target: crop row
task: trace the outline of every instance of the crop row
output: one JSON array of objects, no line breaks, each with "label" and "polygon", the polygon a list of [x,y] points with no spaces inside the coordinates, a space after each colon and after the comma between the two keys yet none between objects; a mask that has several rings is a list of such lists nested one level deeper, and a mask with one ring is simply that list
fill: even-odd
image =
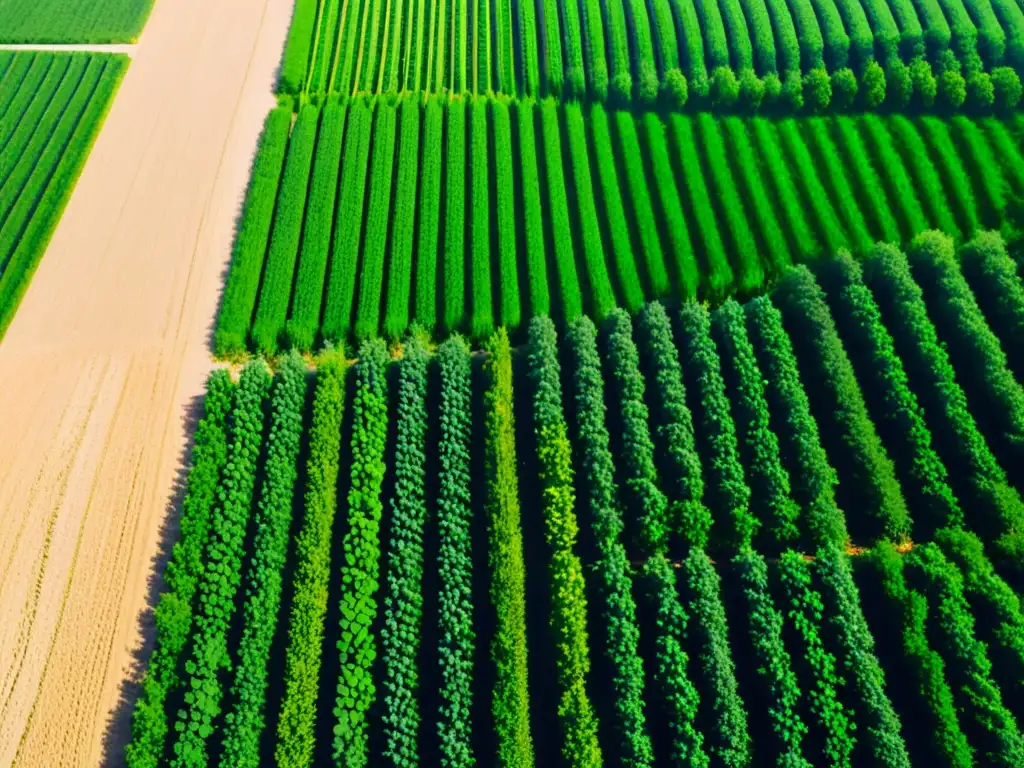
[{"label": "crop row", "polygon": [[5,332],[45,250],[126,69],[128,57],[82,53],[16,53],[8,59],[0,91],[0,337]]},{"label": "crop row", "polygon": [[154,0],[45,0],[41,2],[30,0],[0,0],[0,43],[29,44],[52,43],[93,44],[116,43],[135,43],[152,8]]},{"label": "crop row", "polygon": [[285,52],[279,88],[282,92],[322,100],[329,96],[415,92],[539,97],[589,98],[618,104],[659,102],[678,109],[689,101],[719,109],[823,110],[831,105],[844,110],[856,103],[873,111],[884,103],[892,108],[1013,109],[1021,95],[1019,72],[1024,68],[1024,12],[1011,0],[965,3],[961,0],[892,1],[878,0],[613,0],[607,3],[584,0],[517,4],[507,0],[352,0],[299,0]]},{"label": "crop row", "polygon": [[493,100],[403,100],[399,105],[359,99],[345,106],[303,107],[289,139],[289,107],[279,107],[269,116],[247,198],[216,332],[216,353],[231,357],[251,348],[270,355],[294,345],[306,351],[325,341],[401,336],[413,321],[430,331],[460,331],[482,340],[499,324],[512,330],[534,315],[549,314],[567,324],[584,312],[599,320],[617,305],[634,312],[646,300],[670,295],[715,299],[756,293],[789,266],[846,248],[862,254],[877,241],[905,242],[927,227],[959,237],[997,223],[1012,193],[1024,190],[1024,161],[1006,121],[872,116],[788,119],[609,113],[601,107]]},{"label": "crop row", "polygon": [[[999,235],[985,231],[956,250],[950,237],[926,231],[901,248],[880,244],[862,255],[785,269],[774,292],[745,303],[645,305],[635,318],[615,308],[597,325],[584,315],[569,323],[563,338],[547,316],[530,320],[524,350],[512,349],[504,329],[493,333],[478,356],[456,335],[431,352],[420,334],[393,345],[365,340],[346,384],[344,357],[330,350],[320,359],[310,418],[305,410],[306,368],[293,352],[272,381],[261,360],[248,364],[236,389],[222,372],[214,375],[188,484],[182,529],[158,615],[159,639],[134,720],[130,763],[153,766],[170,749],[178,765],[261,764],[272,744],[278,764],[338,763],[467,766],[491,761],[528,766],[563,758],[575,764],[750,766],[763,759],[804,766],[818,764],[907,766],[935,753],[957,765],[1018,765],[1024,748],[1019,727],[1024,617],[1012,584],[1019,581],[1024,513],[1016,477],[1024,393],[1005,350],[1014,337],[1024,286]],[[284,656],[283,685],[267,684],[275,652]],[[302,424],[312,421],[304,473],[300,465]],[[302,521],[289,519],[302,479]]]}]

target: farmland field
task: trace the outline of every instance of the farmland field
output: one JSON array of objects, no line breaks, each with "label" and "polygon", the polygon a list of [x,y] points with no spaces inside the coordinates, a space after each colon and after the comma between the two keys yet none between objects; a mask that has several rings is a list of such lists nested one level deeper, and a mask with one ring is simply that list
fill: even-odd
[{"label": "farmland field", "polygon": [[0,53],[0,186],[0,338],[6,331],[60,217],[128,65],[127,56],[80,53]]},{"label": "farmland field", "polygon": [[155,0],[0,0],[0,43],[132,43],[136,42]]},{"label": "farmland field", "polygon": [[283,92],[321,97],[404,92],[496,94],[525,97],[587,97],[603,101],[681,106],[692,96],[697,104],[756,110],[760,104],[789,112],[807,104],[823,109],[833,98],[843,109],[855,101],[870,109],[885,102],[896,108],[952,108],[1017,104],[1024,58],[1024,13],[1014,0],[945,0],[836,0],[567,0],[526,3],[498,0],[297,0],[279,85]]},{"label": "farmland field", "polygon": [[845,248],[861,254],[876,242],[904,242],[925,229],[937,228],[959,238],[1000,223],[1009,195],[1024,193],[1024,168],[1017,120],[862,114],[779,119],[629,112],[545,101],[433,97],[425,101],[358,98],[345,104],[304,105],[290,134],[290,105],[279,106],[267,119],[217,328],[216,351],[230,357],[248,348],[270,355],[294,345],[307,352],[320,340],[401,336],[412,322],[432,332],[461,331],[483,339],[499,324],[512,330],[538,313],[569,323],[584,312],[599,320],[615,305],[635,311],[644,300],[667,297],[712,299],[754,295],[792,263],[811,261]]},{"label": "farmland field", "polygon": [[165,594],[156,613],[159,637],[134,720],[129,766],[153,765],[165,754],[173,765],[487,765],[911,765],[933,756],[955,764],[1018,765],[1023,758],[1019,588],[1024,519],[1019,480],[1024,391],[1013,375],[1024,289],[1000,236],[984,231],[957,250],[951,238],[930,230],[910,240],[905,251],[890,244],[787,271],[771,294],[710,310],[690,300],[667,312],[661,302],[610,311],[599,325],[580,316],[561,335],[548,317],[533,318],[519,348],[499,329],[475,352],[456,334],[434,348],[415,333],[388,348],[381,339],[363,341],[353,362],[334,350],[323,353],[313,374],[295,352],[282,357],[273,376],[261,360],[211,376]]}]

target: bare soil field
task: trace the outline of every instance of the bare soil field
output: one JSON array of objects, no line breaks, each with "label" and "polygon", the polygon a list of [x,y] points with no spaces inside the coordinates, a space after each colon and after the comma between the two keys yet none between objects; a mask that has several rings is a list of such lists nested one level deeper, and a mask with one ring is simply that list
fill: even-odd
[{"label": "bare soil field", "polygon": [[187,432],[211,365],[207,342],[262,119],[273,102],[272,87],[291,12],[291,0],[167,0],[156,4],[125,80],[52,241],[0,349],[0,765],[51,766],[121,764],[138,668],[148,655],[150,605],[172,529]]}]

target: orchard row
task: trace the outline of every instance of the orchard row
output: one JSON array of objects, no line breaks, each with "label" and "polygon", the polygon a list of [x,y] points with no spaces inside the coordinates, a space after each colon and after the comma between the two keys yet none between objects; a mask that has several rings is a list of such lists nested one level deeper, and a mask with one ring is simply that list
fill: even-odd
[{"label": "orchard row", "polygon": [[585,315],[569,323],[561,339],[552,320],[536,316],[517,350],[499,329],[476,355],[458,335],[431,349],[417,332],[389,350],[382,340],[364,340],[352,365],[336,351],[325,352],[313,377],[295,352],[283,357],[275,377],[259,359],[246,365],[236,385],[224,370],[213,375],[195,443],[177,542],[156,616],[159,635],[134,718],[129,766],[224,766],[553,764],[597,765],[911,765],[931,759],[957,765],[1020,766],[1024,619],[1019,598],[1024,510],[1017,478],[1004,471],[1022,463],[1024,283],[998,235],[983,232],[956,252],[949,237],[928,231],[907,247],[876,246],[859,262],[844,253],[814,274],[806,266],[788,269],[774,294],[710,310],[690,300],[674,311],[652,302],[634,316],[610,309],[599,328]]},{"label": "orchard row", "polygon": [[[282,65],[280,91],[297,95],[393,94],[403,92],[496,94],[525,97],[586,97],[618,104],[663,102],[682,107],[691,93],[701,105],[755,109],[762,100],[786,110],[829,105],[822,92],[832,82],[846,107],[860,88],[862,106],[906,108],[916,87],[918,106],[930,108],[927,79],[937,77],[942,107],[990,108],[994,102],[1013,107],[1020,97],[1019,73],[1024,65],[1024,14],[1016,0],[617,0],[528,0],[298,0]],[[739,105],[730,94],[739,82]]]}]

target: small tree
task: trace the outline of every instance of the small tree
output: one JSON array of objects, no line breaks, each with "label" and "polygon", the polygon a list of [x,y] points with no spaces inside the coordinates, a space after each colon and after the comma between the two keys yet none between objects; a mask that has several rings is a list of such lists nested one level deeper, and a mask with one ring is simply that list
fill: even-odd
[{"label": "small tree", "polygon": [[739,97],[739,83],[733,70],[728,67],[722,66],[717,68],[712,72],[710,80],[710,98],[712,106],[718,109],[729,110],[735,106]]},{"label": "small tree", "polygon": [[782,88],[782,82],[776,73],[768,73],[763,77],[762,81],[764,88],[764,94],[762,107],[767,110],[775,109],[779,105]]},{"label": "small tree", "polygon": [[887,93],[886,75],[884,69],[873,59],[866,64],[861,76],[860,91],[863,104],[869,110],[877,109],[885,101]]},{"label": "small tree", "polygon": [[689,93],[687,79],[680,69],[672,68],[665,73],[661,88],[661,96],[664,103],[669,107],[676,110],[680,110],[687,104]]},{"label": "small tree", "polygon": [[993,89],[995,109],[1001,112],[1008,112],[1016,108],[1021,99],[1023,89],[1019,75],[1012,67],[994,67],[991,72],[991,81]]},{"label": "small tree", "polygon": [[929,62],[923,57],[917,57],[911,63],[909,68],[913,91],[917,98],[918,105],[926,109],[931,109],[935,103],[937,92],[937,82]]},{"label": "small tree", "polygon": [[966,80],[966,90],[967,102],[972,111],[983,113],[991,112],[994,102],[994,87],[990,74],[982,71],[971,73]]},{"label": "small tree", "polygon": [[765,93],[765,88],[763,83],[757,76],[753,70],[748,68],[743,71],[740,75],[738,83],[739,89],[739,106],[746,111],[755,112],[760,109]]},{"label": "small tree", "polygon": [[858,85],[856,77],[852,69],[845,67],[833,72],[831,76],[832,106],[837,110],[845,110],[852,106],[858,93]]},{"label": "small tree", "polygon": [[805,104],[809,111],[817,113],[823,112],[828,109],[832,96],[832,85],[828,73],[824,67],[817,67],[806,73],[803,79],[803,93]]},{"label": "small tree", "polygon": [[800,111],[804,106],[803,87],[802,80],[799,71],[793,70],[785,74],[781,85],[781,89],[779,101],[781,107],[789,111],[796,112]]}]

